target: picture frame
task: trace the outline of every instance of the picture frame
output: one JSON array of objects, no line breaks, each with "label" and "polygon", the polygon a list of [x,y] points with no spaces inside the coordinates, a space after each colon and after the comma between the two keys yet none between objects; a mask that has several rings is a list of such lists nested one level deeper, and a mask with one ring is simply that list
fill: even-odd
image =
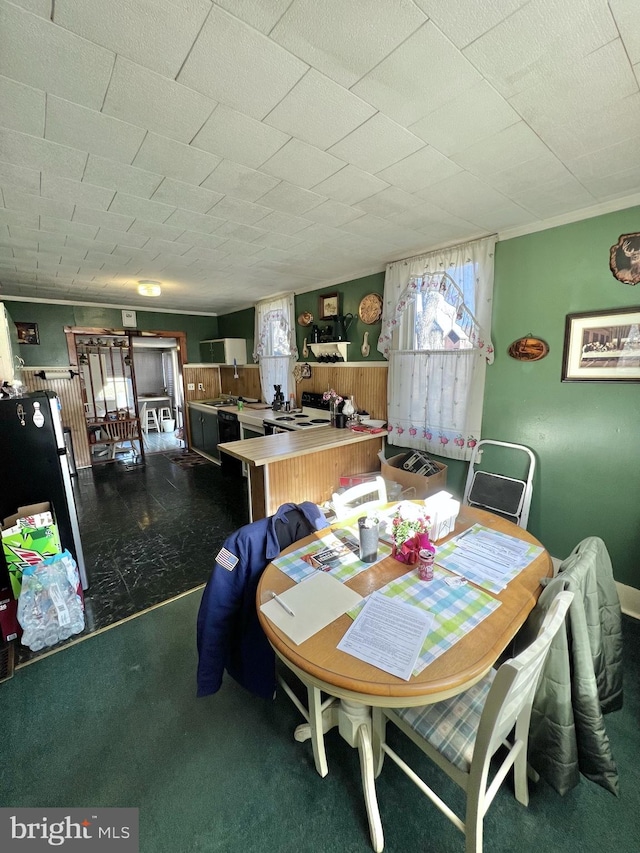
[{"label": "picture frame", "polygon": [[331,319],[339,314],[339,293],[323,294],[319,298],[319,320],[327,320]]},{"label": "picture frame", "polygon": [[37,323],[24,322],[16,322],[14,324],[17,331],[18,343],[22,345],[40,345],[38,325]]},{"label": "picture frame", "polygon": [[594,382],[640,382],[640,306],[568,314],[566,318],[562,374],[562,382],[590,381]]}]

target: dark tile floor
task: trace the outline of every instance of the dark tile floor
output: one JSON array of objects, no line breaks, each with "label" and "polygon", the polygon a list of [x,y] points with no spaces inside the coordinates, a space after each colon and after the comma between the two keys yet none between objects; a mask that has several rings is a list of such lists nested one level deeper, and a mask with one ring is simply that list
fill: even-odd
[{"label": "dark tile floor", "polygon": [[[168,454],[147,454],[145,466],[120,462],[80,470],[74,484],[81,536],[90,586],[85,595],[85,636],[200,585],[208,579],[215,556],[225,538],[249,520],[246,480],[240,476],[228,474],[208,461],[190,468],[171,461],[171,456],[185,458],[181,451]],[[20,646],[17,651],[18,663],[23,663],[52,649],[35,654]]]}]

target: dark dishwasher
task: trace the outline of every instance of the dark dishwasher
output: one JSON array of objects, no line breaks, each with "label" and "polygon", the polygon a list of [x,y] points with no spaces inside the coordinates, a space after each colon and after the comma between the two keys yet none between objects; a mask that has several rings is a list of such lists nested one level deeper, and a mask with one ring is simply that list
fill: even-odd
[{"label": "dark dishwasher", "polygon": [[[236,413],[218,410],[219,443],[231,442],[240,440],[240,425]],[[220,453],[220,460],[221,468],[224,472],[240,476],[242,475],[242,464],[240,460],[222,451]]]}]

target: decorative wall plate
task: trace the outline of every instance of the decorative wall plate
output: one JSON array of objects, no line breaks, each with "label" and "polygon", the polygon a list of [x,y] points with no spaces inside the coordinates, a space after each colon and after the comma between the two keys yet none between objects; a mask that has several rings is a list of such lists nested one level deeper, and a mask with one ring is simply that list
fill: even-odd
[{"label": "decorative wall plate", "polygon": [[383,300],[381,295],[376,293],[371,293],[362,298],[359,305],[358,314],[361,321],[368,325],[376,324],[380,319],[382,315]]},{"label": "decorative wall plate", "polygon": [[536,361],[545,357],[549,351],[549,346],[545,341],[531,335],[528,335],[513,342],[509,347],[507,351],[510,357],[520,361]]},{"label": "decorative wall plate", "polygon": [[312,323],[314,318],[312,314],[308,312],[303,312],[298,316],[297,320],[298,324],[304,327],[308,326]]}]

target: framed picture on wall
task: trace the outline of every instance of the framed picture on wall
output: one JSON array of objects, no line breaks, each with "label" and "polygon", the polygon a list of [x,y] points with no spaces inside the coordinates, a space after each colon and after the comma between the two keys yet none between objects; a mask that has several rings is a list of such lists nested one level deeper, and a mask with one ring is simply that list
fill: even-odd
[{"label": "framed picture on wall", "polygon": [[17,331],[18,339],[18,344],[35,345],[40,345],[39,337],[38,324],[36,323],[20,322],[15,322],[15,326]]},{"label": "framed picture on wall", "polygon": [[328,320],[339,314],[339,297],[338,293],[333,293],[331,294],[326,294],[319,297],[319,320]]},{"label": "framed picture on wall", "polygon": [[585,381],[610,382],[640,382],[640,306],[630,308],[568,314],[566,319],[562,377],[562,382]]}]

